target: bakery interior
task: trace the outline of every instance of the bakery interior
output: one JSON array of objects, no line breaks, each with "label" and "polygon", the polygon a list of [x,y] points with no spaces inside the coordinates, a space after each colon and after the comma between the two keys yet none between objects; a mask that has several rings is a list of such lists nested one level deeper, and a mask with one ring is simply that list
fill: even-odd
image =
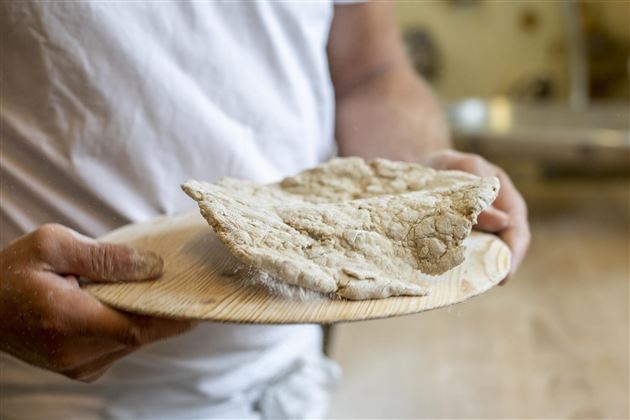
[{"label": "bakery interior", "polygon": [[428,0],[398,2],[397,9],[402,32],[415,68],[429,80],[444,105],[456,148],[478,153],[505,167],[528,202],[533,243],[520,270],[509,282],[467,302],[446,308],[409,316],[335,326],[330,337],[329,353],[343,367],[344,377],[332,402],[331,418],[629,418],[629,283],[630,59],[630,1],[552,1]]}]

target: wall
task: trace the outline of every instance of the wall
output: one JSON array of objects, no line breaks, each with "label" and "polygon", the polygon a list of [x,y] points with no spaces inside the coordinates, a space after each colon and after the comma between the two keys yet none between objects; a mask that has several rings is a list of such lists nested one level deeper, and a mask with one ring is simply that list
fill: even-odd
[{"label": "wall", "polygon": [[[403,30],[414,27],[425,27],[434,38],[441,56],[441,74],[436,83],[437,90],[446,98],[454,98],[470,96],[490,96],[506,94],[536,76],[545,76],[554,84],[556,98],[566,98],[568,79],[564,5],[563,1],[541,0],[423,0],[397,1],[397,10]],[[630,39],[630,1],[596,1],[588,6],[615,35]]]}]

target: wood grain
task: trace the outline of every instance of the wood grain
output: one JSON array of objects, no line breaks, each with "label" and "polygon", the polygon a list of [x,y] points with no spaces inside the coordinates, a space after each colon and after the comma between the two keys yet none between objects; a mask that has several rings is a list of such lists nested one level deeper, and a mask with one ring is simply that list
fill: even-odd
[{"label": "wood grain", "polygon": [[195,211],[177,216],[159,218],[149,222],[125,226],[102,237],[103,241],[127,243],[159,253],[165,260],[165,273],[159,280],[144,282],[104,284],[91,284],[85,287],[102,301],[114,307],[132,312],[165,317],[245,323],[331,323],[381,318],[415,313],[458,303],[484,292],[497,284],[509,272],[510,252],[506,245],[494,235],[474,232],[467,241],[467,257],[463,264],[438,277],[425,276],[430,293],[422,297],[394,297],[385,299],[357,301],[319,297],[304,300],[287,298],[261,285],[241,281],[233,268],[241,265],[222,245],[199,213]]}]

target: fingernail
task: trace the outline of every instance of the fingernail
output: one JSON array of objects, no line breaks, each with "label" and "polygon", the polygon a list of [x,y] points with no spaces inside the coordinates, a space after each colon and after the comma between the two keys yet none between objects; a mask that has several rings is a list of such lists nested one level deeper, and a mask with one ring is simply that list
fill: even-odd
[{"label": "fingernail", "polygon": [[140,264],[138,266],[140,273],[138,273],[139,277],[146,279],[153,279],[159,277],[163,274],[164,270],[164,262],[161,256],[160,256],[154,252],[146,250],[136,250],[138,254]]},{"label": "fingernail", "polygon": [[488,210],[493,214],[493,217],[496,217],[502,225],[506,227],[510,222],[510,218],[507,213],[501,210],[497,209],[491,206]]}]

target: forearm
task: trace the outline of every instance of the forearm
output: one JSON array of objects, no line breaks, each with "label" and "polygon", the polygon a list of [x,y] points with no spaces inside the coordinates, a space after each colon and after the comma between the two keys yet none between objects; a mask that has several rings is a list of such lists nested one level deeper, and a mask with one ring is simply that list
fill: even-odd
[{"label": "forearm", "polygon": [[433,151],[450,147],[450,140],[447,126],[439,105],[429,87],[413,71],[407,63],[400,63],[389,67],[363,81],[346,94],[337,98],[336,125],[336,133],[340,154],[344,156],[360,156],[367,159],[379,157],[395,160],[412,161],[419,161],[427,154]]}]

